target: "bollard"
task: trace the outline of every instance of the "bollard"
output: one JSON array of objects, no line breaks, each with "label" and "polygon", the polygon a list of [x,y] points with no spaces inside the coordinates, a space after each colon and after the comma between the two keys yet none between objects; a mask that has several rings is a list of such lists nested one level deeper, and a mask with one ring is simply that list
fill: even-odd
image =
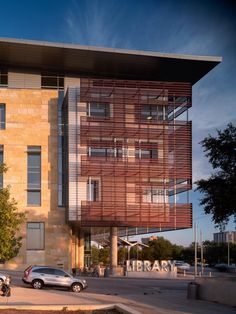
[{"label": "bollard", "polygon": [[110,271],[109,267],[106,267],[104,271],[104,277],[109,277],[110,273]]},{"label": "bollard", "polygon": [[187,291],[187,298],[190,299],[198,299],[198,296],[199,284],[195,283],[196,282],[191,282],[188,284]]}]

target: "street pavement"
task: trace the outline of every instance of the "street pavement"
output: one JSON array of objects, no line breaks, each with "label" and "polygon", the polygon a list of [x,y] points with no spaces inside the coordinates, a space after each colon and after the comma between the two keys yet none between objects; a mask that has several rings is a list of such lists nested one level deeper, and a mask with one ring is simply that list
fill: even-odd
[{"label": "street pavement", "polygon": [[[12,295],[8,301],[8,305],[46,305],[84,305],[107,304],[121,303],[143,314],[178,314],[182,313],[205,314],[236,314],[236,309],[231,307],[211,302],[196,300],[191,300],[187,299],[187,287],[192,278],[187,276],[169,280],[164,279],[118,278],[111,277],[107,278],[95,278],[91,277],[85,278],[88,283],[88,289],[78,294],[61,289],[49,288],[45,288],[42,290],[35,290],[21,282],[22,272],[10,271],[5,271],[11,275],[13,280],[12,285]],[[0,305],[6,305],[6,298],[0,298]]]}]

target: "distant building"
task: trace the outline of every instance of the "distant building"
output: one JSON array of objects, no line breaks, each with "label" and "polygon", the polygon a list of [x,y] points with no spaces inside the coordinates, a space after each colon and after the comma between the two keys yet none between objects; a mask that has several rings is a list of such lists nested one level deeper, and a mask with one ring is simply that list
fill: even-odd
[{"label": "distant building", "polygon": [[215,233],[213,234],[214,238],[214,242],[219,244],[222,243],[228,243],[228,241],[233,244],[236,244],[236,231],[230,231],[232,232],[226,231],[224,232]]},{"label": "distant building", "polygon": [[156,240],[159,238],[157,236],[153,235],[154,236],[146,237],[141,239],[142,243],[148,245],[149,242],[152,241]]}]

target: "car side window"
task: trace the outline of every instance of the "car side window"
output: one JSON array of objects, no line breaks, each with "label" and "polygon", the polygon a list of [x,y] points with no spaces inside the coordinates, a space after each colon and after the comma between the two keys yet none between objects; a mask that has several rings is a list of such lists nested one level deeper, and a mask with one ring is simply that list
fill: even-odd
[{"label": "car side window", "polygon": [[32,272],[35,273],[40,273],[41,271],[41,269],[32,269]]},{"label": "car side window", "polygon": [[63,270],[55,269],[54,272],[55,270],[55,275],[59,276],[63,276],[63,278],[66,274],[67,275]]},{"label": "car side window", "polygon": [[54,269],[46,268],[39,268],[34,270],[33,271],[33,272],[40,273],[49,274],[53,275],[54,273]]}]

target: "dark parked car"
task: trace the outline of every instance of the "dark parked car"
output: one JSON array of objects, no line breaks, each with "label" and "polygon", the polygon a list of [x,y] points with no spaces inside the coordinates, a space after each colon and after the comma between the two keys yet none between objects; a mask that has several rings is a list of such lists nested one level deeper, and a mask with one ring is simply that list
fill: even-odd
[{"label": "dark parked car", "polygon": [[53,267],[47,266],[29,266],[25,271],[22,279],[24,283],[29,284],[35,289],[41,289],[45,286],[65,287],[74,292],[79,292],[86,288],[87,288],[87,284],[86,280],[84,280],[74,277],[68,273],[61,269]]},{"label": "dark parked car", "polygon": [[221,264],[217,264],[213,267],[216,267],[214,268],[221,272],[225,272],[234,273],[236,272],[236,266],[234,265],[229,265],[225,263],[219,263]]}]

